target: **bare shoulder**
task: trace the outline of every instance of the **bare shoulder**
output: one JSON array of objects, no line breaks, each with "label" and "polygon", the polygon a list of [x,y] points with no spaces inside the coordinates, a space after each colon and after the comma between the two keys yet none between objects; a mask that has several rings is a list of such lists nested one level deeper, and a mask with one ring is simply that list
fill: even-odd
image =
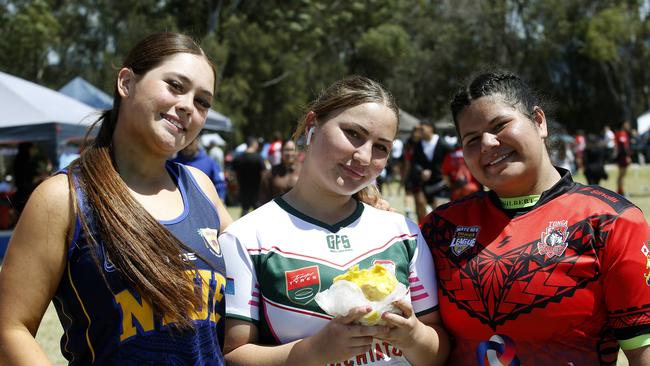
[{"label": "bare shoulder", "polygon": [[47,179],[39,185],[36,188],[30,197],[26,210],[30,210],[31,206],[36,206],[41,211],[50,214],[55,214],[63,218],[68,218],[71,211],[70,190],[69,188],[67,175],[63,174],[58,174]]}]

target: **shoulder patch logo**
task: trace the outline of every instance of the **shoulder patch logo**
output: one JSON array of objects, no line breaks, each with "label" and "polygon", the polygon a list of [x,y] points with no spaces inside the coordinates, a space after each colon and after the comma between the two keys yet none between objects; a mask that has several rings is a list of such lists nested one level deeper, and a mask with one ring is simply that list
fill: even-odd
[{"label": "shoulder patch logo", "polygon": [[205,246],[209,249],[211,253],[221,258],[222,253],[218,239],[218,230],[210,228],[202,228],[198,230],[198,234],[203,238]]},{"label": "shoulder patch logo", "polygon": [[321,285],[319,266],[315,265],[285,272],[286,291],[288,299],[294,303],[301,305],[305,305],[312,301],[317,293],[320,291]]},{"label": "shoulder patch logo", "polygon": [[476,240],[480,231],[480,226],[458,226],[455,231],[454,236],[450,244],[450,248],[453,253],[458,256],[468,249],[476,245]]},{"label": "shoulder patch logo", "polygon": [[643,244],[642,245],[641,250],[642,254],[646,257],[646,269],[645,267],[646,272],[644,272],[643,277],[645,278],[645,282],[647,286],[650,286],[650,240]]},{"label": "shoulder patch logo", "polygon": [[568,246],[567,239],[569,234],[568,231],[568,220],[549,221],[549,225],[541,235],[541,239],[538,243],[537,246],[539,254],[544,256],[548,259],[561,256]]}]

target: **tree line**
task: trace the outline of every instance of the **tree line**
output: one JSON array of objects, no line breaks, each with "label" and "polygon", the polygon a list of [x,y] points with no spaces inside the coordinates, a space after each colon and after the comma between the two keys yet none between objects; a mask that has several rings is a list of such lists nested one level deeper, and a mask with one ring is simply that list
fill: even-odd
[{"label": "tree line", "polygon": [[362,74],[381,81],[394,93],[401,108],[418,117],[436,121],[449,118],[448,104],[455,91],[474,73],[491,67],[516,71],[543,91],[554,106],[553,117],[572,131],[579,129],[596,132],[605,124],[615,125],[624,120],[635,122],[635,117],[650,109],[650,0],[245,0],[0,0],[0,70],[57,89],[78,74],[112,95],[115,71],[127,50],[144,35],[158,31],[181,31],[192,35],[200,42],[218,68],[218,88],[213,107],[234,120],[236,141],[249,134],[268,136],[276,129],[288,137],[306,105],[322,87],[345,75]]}]

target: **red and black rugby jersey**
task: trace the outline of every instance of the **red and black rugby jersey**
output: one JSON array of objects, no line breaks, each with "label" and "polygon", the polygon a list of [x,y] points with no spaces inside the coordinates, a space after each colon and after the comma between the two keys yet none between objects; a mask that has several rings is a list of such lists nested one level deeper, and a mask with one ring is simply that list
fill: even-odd
[{"label": "red and black rugby jersey", "polygon": [[542,195],[537,204],[526,212],[515,215],[512,211],[502,209],[498,197],[491,192],[481,192],[439,207],[428,216],[421,229],[434,257],[439,283],[439,303],[443,322],[453,339],[453,348],[448,365],[615,365],[620,342],[626,348],[635,348],[650,341],[650,229],[641,211],[623,197],[600,187],[574,183],[567,171],[561,171],[563,177],[556,185]]}]

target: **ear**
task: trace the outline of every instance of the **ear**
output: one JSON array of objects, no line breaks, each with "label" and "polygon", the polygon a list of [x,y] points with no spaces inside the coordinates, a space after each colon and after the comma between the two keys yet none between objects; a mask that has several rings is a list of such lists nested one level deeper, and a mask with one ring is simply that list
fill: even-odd
[{"label": "ear", "polygon": [[546,138],[548,136],[547,123],[547,122],[544,111],[538,106],[535,106],[533,110],[533,121],[538,129],[542,138]]},{"label": "ear", "polygon": [[134,75],[131,69],[127,68],[123,68],[118,72],[117,81],[117,90],[122,98],[128,98],[129,92],[133,90],[135,80]]},{"label": "ear", "polygon": [[305,132],[307,132],[311,127],[315,127],[316,125],[316,115],[314,111],[309,111],[306,116],[305,121]]}]

